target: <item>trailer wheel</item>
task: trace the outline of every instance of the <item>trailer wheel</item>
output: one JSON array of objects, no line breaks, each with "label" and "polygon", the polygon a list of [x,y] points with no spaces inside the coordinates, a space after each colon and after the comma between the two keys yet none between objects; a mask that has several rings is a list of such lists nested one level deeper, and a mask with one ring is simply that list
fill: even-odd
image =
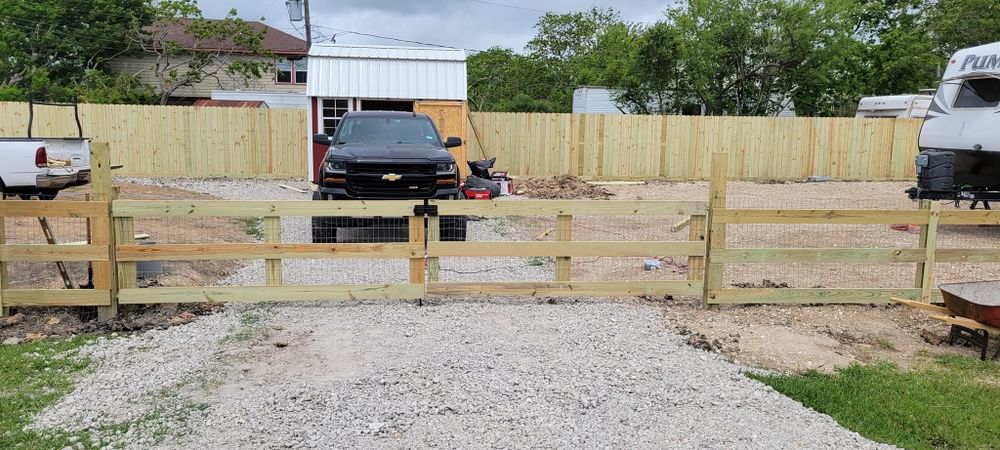
[{"label": "trailer wheel", "polygon": [[442,241],[466,241],[468,216],[442,216],[440,222],[441,228],[440,237]]}]

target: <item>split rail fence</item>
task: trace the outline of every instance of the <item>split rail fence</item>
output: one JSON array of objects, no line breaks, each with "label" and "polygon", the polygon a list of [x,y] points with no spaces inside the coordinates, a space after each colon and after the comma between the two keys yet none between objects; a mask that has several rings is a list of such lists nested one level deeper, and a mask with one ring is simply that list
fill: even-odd
[{"label": "split rail fence", "polygon": [[[118,304],[145,304],[186,302],[459,298],[474,296],[701,296],[706,305],[763,303],[888,303],[890,295],[928,302],[941,301],[931,282],[935,263],[1000,263],[1000,248],[939,248],[937,241],[939,225],[1000,225],[1000,211],[942,211],[939,204],[927,202],[915,210],[740,209],[726,207],[727,154],[714,155],[709,201],[632,201],[552,200],[497,201],[384,201],[318,202],[312,201],[116,200],[116,190],[111,188],[108,145],[96,142],[92,147],[93,179],[89,201],[3,200],[0,209],[0,308],[35,306],[96,306],[104,319],[116,315]],[[786,289],[725,287],[724,269],[728,264],[785,263],[914,263],[914,284],[895,288],[798,288]],[[919,244],[912,248],[728,248],[727,226],[747,224],[920,224]],[[264,260],[264,286],[138,287],[136,264],[145,261],[210,261],[215,260]],[[408,229],[405,242],[315,244],[282,242],[282,217],[403,217]],[[136,221],[255,217],[262,219],[262,242],[238,243],[171,243],[139,245],[134,241]],[[282,264],[286,259],[376,258],[408,261],[405,282],[303,285],[286,282]],[[442,241],[441,216],[555,218],[555,241]],[[689,216],[690,232],[686,241],[641,240],[601,241],[574,239],[575,217],[649,216],[662,226],[668,216]],[[551,281],[441,281],[441,257],[499,258],[510,257],[552,257],[555,262]],[[651,255],[688,257],[686,279],[631,280],[621,279],[573,280],[571,267],[574,257],[646,257]],[[93,268],[94,289],[16,289],[8,287],[9,262],[87,261]],[[4,222],[14,217],[74,217],[88,220],[88,241],[80,244],[6,244]]]}]

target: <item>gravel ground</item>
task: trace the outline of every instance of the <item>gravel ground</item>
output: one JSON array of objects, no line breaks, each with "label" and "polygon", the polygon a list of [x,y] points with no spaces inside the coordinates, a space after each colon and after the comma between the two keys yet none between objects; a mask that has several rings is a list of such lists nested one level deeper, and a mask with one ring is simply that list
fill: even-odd
[{"label": "gravel ground", "polygon": [[[83,350],[97,364],[72,393],[40,415],[33,427],[95,431],[95,444],[136,448],[525,448],[877,448],[881,447],[741,374],[746,368],[725,361],[721,356],[687,347],[657,302],[584,298],[556,302],[533,299],[508,299],[427,301],[423,306],[401,301],[235,305],[225,312],[183,326],[102,341]],[[342,265],[302,261],[286,263],[285,276],[295,283],[385,282],[384,262],[349,261]],[[303,199],[304,195],[276,187],[278,182],[171,180],[170,186],[243,198]],[[485,272],[487,279],[528,278],[540,276],[548,267],[521,266]],[[228,282],[258,282],[262,268],[252,263]],[[304,242],[306,223],[286,223],[285,241]]]}]

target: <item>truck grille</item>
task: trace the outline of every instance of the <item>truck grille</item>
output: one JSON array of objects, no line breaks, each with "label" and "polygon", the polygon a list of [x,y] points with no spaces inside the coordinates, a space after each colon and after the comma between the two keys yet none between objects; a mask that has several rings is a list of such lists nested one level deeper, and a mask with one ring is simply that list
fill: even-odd
[{"label": "truck grille", "polygon": [[[347,173],[347,187],[353,196],[371,198],[416,198],[429,196],[433,193],[436,186],[436,166],[432,164],[358,164],[348,164]],[[394,174],[401,177],[395,181],[383,179],[384,175]]]}]

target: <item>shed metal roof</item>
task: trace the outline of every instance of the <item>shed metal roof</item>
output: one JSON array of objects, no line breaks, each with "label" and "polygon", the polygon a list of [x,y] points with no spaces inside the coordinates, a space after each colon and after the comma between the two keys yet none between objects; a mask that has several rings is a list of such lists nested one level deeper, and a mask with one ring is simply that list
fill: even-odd
[{"label": "shed metal roof", "polygon": [[462,49],[351,45],[314,45],[309,52],[307,96],[323,97],[416,100],[466,100],[467,94],[466,52]]}]

